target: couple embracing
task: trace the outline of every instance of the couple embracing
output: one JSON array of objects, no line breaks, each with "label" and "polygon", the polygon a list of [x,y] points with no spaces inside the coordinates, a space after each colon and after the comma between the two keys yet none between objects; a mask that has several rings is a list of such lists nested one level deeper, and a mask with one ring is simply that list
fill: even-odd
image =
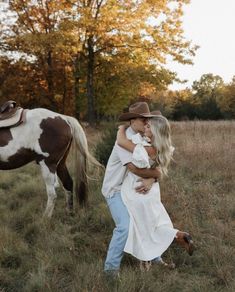
[{"label": "couple embracing", "polygon": [[106,273],[113,276],[118,275],[118,273],[124,252],[128,253],[140,260],[141,267],[147,269],[153,262],[162,264],[165,266],[169,265],[160,258],[174,240],[186,249],[191,256],[194,248],[192,238],[188,233],[180,231],[174,228],[170,218],[161,201],[159,184],[158,182],[161,177],[167,174],[167,169],[173,154],[173,148],[171,144],[170,128],[169,121],[159,113],[155,114],[150,112],[148,104],[144,102],[137,102],[129,107],[129,112],[122,114],[119,118],[120,121],[129,121],[129,128],[120,125],[117,136],[117,140],[114,146],[107,165],[102,188],[102,192],[106,200],[113,219],[115,223],[115,228],[109,245],[104,269]]}]

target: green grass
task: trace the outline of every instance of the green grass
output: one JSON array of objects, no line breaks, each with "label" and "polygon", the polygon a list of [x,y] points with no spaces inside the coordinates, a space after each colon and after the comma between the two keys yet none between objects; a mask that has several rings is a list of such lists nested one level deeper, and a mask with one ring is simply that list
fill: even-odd
[{"label": "green grass", "polygon": [[192,234],[197,248],[193,256],[189,257],[184,250],[173,244],[164,255],[164,259],[175,262],[177,268],[171,271],[155,265],[148,273],[139,272],[138,261],[128,255],[123,258],[120,282],[110,283],[103,277],[103,264],[114,225],[108,209],[100,191],[101,181],[92,181],[90,187],[90,204],[87,210],[78,209],[74,216],[67,215],[65,208],[65,197],[62,189],[58,189],[58,196],[55,209],[51,220],[44,220],[42,216],[46,203],[46,196],[45,189],[38,166],[31,164],[18,170],[8,171],[1,171],[0,184],[0,291],[31,292],[61,291],[65,292],[90,291],[163,291],[167,292],[182,291],[235,291],[235,211],[234,183],[235,165],[234,161],[235,153],[234,141],[235,133],[235,122],[183,122],[172,124],[175,149],[175,161],[171,166],[169,177],[161,182],[161,188],[162,200],[176,228],[188,231]]}]

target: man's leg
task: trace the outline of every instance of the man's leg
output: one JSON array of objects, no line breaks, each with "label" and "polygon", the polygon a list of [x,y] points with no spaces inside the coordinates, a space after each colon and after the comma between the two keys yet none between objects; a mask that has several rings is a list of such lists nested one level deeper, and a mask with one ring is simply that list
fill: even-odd
[{"label": "man's leg", "polygon": [[128,235],[129,229],[129,216],[128,211],[122,200],[120,192],[116,192],[111,198],[106,198],[111,214],[116,226],[113,232],[113,234],[108,250],[104,268],[105,271],[119,270],[122,257],[124,253],[124,249]]}]

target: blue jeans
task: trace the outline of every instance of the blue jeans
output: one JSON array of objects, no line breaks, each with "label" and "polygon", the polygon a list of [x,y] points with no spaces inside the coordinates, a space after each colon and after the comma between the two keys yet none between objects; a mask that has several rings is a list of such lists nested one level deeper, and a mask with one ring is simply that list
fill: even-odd
[{"label": "blue jeans", "polygon": [[117,270],[120,268],[120,264],[124,253],[124,249],[128,235],[129,229],[129,215],[127,209],[122,200],[120,192],[116,192],[112,197],[106,199],[107,203],[116,226],[113,231],[113,235],[111,240],[109,246],[105,263],[104,269],[105,271],[110,270]]},{"label": "blue jeans", "polygon": [[[124,248],[128,237],[129,227],[129,214],[127,209],[122,200],[120,192],[116,192],[112,197],[106,199],[109,208],[116,227],[114,229],[112,238],[110,242],[105,263],[104,270],[106,271],[115,270],[119,270],[122,258],[124,254]],[[159,257],[153,260],[158,261],[162,259]]]}]

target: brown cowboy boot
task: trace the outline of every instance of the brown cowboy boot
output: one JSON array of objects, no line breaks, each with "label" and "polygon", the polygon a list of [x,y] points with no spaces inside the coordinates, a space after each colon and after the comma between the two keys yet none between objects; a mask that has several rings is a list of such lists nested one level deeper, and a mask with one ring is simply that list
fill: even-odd
[{"label": "brown cowboy boot", "polygon": [[193,252],[194,252],[195,248],[191,235],[185,232],[182,232],[182,236],[177,236],[175,239],[177,243],[178,244],[183,247],[187,251],[190,256],[192,256]]}]

